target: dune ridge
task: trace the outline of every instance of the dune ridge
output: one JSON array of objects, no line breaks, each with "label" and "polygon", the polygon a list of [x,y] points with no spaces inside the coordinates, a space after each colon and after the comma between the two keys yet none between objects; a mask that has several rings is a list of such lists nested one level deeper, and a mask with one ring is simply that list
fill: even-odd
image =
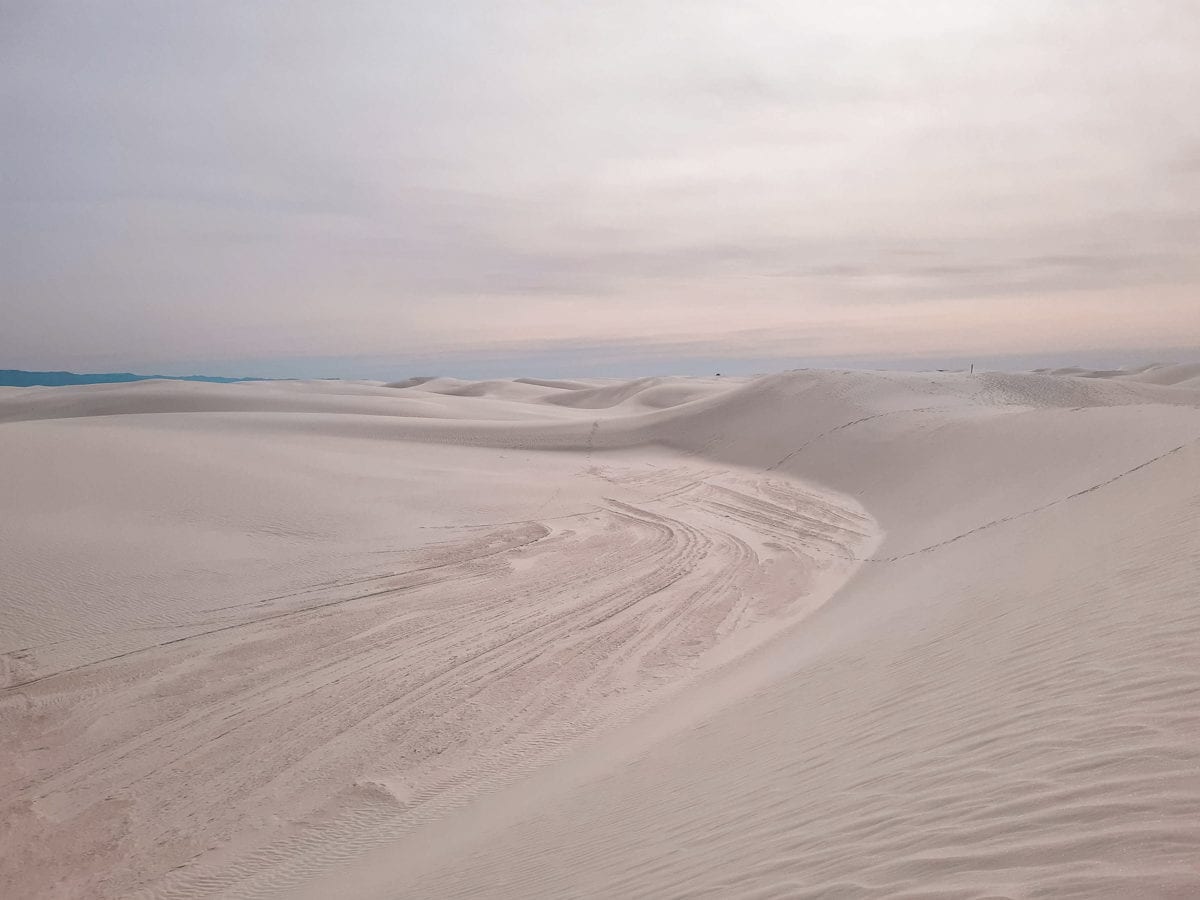
[{"label": "dune ridge", "polygon": [[421,379],[390,383],[139,384],[0,391],[0,463],[23,476],[3,486],[0,751],[5,778],[0,884],[19,896],[586,896],[875,897],[1194,896],[1200,883],[1200,719],[1189,702],[1200,690],[1195,573],[1200,570],[1200,399],[1194,365],[1107,372],[997,374],[798,371],[752,379],[651,378],[627,382]]}]

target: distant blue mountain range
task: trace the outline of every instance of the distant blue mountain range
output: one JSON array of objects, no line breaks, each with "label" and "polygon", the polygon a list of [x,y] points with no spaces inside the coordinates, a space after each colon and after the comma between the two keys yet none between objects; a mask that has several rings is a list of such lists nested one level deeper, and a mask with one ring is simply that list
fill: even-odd
[{"label": "distant blue mountain range", "polygon": [[129,373],[103,373],[81,374],[63,371],[41,372],[18,370],[0,370],[0,386],[26,387],[31,386],[60,386],[131,382],[155,379],[219,383],[228,383],[273,380],[258,378],[236,378],[216,376],[193,375],[185,376],[143,375]]}]

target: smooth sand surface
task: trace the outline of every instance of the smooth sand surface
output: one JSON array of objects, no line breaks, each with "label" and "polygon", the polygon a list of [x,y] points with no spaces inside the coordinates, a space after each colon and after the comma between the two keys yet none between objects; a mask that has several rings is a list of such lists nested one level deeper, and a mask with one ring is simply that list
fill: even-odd
[{"label": "smooth sand surface", "polygon": [[1025,374],[795,372],[752,379],[557,380],[130,384],[0,390],[0,897],[638,897],[985,898],[1200,897],[1200,366],[1179,364],[1109,372],[1070,370]]}]

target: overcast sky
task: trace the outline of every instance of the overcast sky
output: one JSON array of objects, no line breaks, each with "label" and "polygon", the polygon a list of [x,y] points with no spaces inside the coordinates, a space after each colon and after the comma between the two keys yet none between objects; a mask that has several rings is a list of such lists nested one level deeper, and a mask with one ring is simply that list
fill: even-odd
[{"label": "overcast sky", "polygon": [[469,374],[611,371],[778,368],[827,360],[917,360],[1018,355],[1074,359],[1112,351],[1143,362],[1200,347],[1200,6],[1191,0],[948,0],[944,2],[395,2],[68,2],[0,0],[0,367],[388,377],[421,369]]}]

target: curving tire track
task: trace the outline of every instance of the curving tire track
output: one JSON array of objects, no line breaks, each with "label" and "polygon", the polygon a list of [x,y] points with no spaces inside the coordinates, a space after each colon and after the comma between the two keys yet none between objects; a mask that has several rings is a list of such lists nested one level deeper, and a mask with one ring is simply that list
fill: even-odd
[{"label": "curving tire track", "polygon": [[[629,718],[717,665],[729,641],[764,619],[786,624],[813,606],[818,576],[852,573],[851,557],[874,537],[872,521],[850,502],[814,493],[784,478],[683,466],[607,470],[612,489],[599,508],[569,516],[495,526],[462,541],[433,545],[408,569],[317,585],[221,610],[232,620],[201,632],[61,672],[44,674],[0,693],[0,717],[37,715],[66,737],[64,749],[6,786],[17,801],[2,809],[15,823],[34,829],[101,810],[120,796],[129,806],[124,852],[91,891],[94,896],[269,896],[341,859],[406,832],[557,757],[598,729]],[[771,607],[758,581],[782,571],[795,582],[794,603]],[[136,847],[152,847],[173,866],[147,876]],[[255,821],[258,806],[287,809],[283,820]],[[157,831],[139,831],[141,821],[161,823]],[[156,809],[154,818],[136,816],[140,807]]]}]

